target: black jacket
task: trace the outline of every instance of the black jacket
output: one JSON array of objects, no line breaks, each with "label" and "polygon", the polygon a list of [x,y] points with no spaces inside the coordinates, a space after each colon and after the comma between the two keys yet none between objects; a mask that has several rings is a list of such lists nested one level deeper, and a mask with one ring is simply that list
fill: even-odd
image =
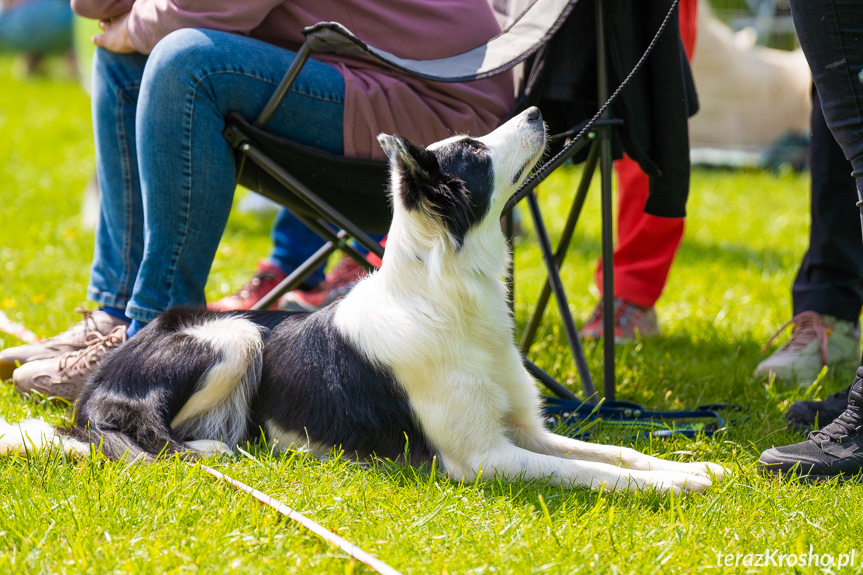
[{"label": "black jacket", "polygon": [[[645,207],[645,212],[664,217],[683,217],[689,188],[690,167],[688,135],[688,118],[697,111],[698,103],[690,68],[680,38],[676,10],[649,57],[611,106],[612,117],[624,119],[624,127],[616,129],[616,155],[620,156],[620,146],[650,177],[650,194]],[[551,42],[542,77],[538,85],[540,106],[552,133],[561,132],[593,116],[601,104],[597,102],[597,71],[595,17],[595,0],[581,0]],[[604,26],[607,42],[609,95],[633,69],[654,36],[671,5],[671,0],[598,0],[603,2]]]}]

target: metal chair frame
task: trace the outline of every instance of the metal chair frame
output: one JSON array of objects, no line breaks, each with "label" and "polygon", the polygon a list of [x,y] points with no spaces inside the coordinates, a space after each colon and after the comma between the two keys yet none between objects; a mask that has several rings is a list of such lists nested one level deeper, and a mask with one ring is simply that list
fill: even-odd
[{"label": "metal chair frame", "polygon": [[[229,118],[224,134],[238,154],[238,180],[242,182],[243,169],[251,162],[280,184],[280,190],[263,187],[254,190],[282,205],[298,198],[311,215],[291,210],[299,219],[326,240],[326,244],[255,305],[255,309],[268,309],[285,292],[296,287],[315,269],[326,262],[330,255],[339,249],[365,268],[371,267],[366,258],[348,242],[351,238],[372,254],[382,258],[384,249],[352,221],[272,158],[257,144],[254,131],[264,129],[312,53],[321,51],[359,53],[372,56],[389,66],[407,73],[440,81],[462,81],[466,79],[459,71],[446,76],[433,76],[416,72],[424,61],[405,61],[367,45],[338,23],[321,23],[304,30],[306,40],[263,110],[251,125]],[[533,190],[544,178],[533,181],[518,193],[517,199],[526,198],[548,274],[548,278],[540,293],[537,304],[521,338],[520,346],[524,356],[529,352],[550,296],[553,292],[586,401],[592,403],[599,401],[559,274],[594,174],[598,167],[601,179],[602,254],[604,261],[602,280],[604,294],[613,294],[612,142],[614,129],[623,124],[606,110],[592,126],[588,138],[572,143],[542,170],[548,175],[590,144],[581,181],[578,186],[557,248],[553,249]],[[528,11],[542,4],[553,4],[558,10],[557,17],[537,44],[503,66],[497,65],[476,74],[476,78],[487,77],[509,69],[537,53],[564,20],[575,0],[538,0]],[[607,58],[603,28],[603,0],[595,0],[597,25],[598,101],[605,102],[610,97],[606,72]],[[615,399],[614,337],[604,337],[603,397],[607,400]],[[533,376],[556,395],[566,399],[579,400],[575,394],[525,357],[523,362]],[[613,297],[603,297],[603,334],[613,334]],[[505,211],[510,232],[512,228],[511,210],[515,203],[512,199]],[[532,104],[523,97],[513,114]],[[500,40],[518,21],[493,40]]]}]

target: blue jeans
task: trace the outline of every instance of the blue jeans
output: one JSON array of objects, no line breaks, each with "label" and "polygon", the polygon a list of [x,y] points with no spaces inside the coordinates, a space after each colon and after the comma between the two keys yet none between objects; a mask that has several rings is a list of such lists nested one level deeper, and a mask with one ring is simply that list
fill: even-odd
[{"label": "blue jeans", "polygon": [[[237,176],[232,149],[222,137],[225,115],[234,110],[247,117],[256,117],[296,54],[244,36],[206,30],[183,29],[166,36],[147,57],[139,54],[119,55],[97,48],[93,66],[93,112],[98,176],[102,198],[88,297],[103,306],[124,308],[128,317],[146,323],[173,305],[203,305],[206,280],[230,211]],[[268,127],[276,134],[336,154],[343,151],[344,80],[334,67],[312,60],[307,64]]]},{"label": "blue jeans", "polygon": [[[270,262],[287,274],[291,272],[312,255],[323,245],[324,241],[321,237],[302,224],[287,209],[281,208],[278,213],[274,222],[271,235],[273,246],[268,258]],[[305,287],[313,287],[324,280],[324,267],[322,266],[305,279],[303,283]]]},{"label": "blue jeans", "polygon": [[0,9],[0,51],[23,52],[42,54],[68,51],[72,49],[73,25],[73,13],[68,0],[29,0],[8,9]]}]

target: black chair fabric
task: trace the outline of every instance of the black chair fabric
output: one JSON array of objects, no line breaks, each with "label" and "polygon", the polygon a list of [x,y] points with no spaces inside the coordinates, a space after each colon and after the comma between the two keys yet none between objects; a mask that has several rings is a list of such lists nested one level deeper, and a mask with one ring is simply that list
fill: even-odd
[{"label": "black chair fabric", "polygon": [[[231,114],[228,119],[228,131],[235,130],[242,134],[275,163],[288,169],[292,175],[339,212],[350,215],[351,220],[366,232],[387,233],[392,216],[392,211],[386,190],[388,182],[387,164],[383,162],[338,156],[279,137],[256,127],[238,114]],[[247,159],[241,165],[238,182],[249,189],[260,193],[283,205],[296,214],[315,219],[321,216],[287,189],[259,165]]]}]

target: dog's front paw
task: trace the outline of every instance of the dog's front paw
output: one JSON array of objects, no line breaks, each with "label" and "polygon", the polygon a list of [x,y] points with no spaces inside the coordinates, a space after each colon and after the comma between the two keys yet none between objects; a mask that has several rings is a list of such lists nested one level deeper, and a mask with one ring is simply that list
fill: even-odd
[{"label": "dog's front paw", "polygon": [[723,480],[725,476],[730,474],[730,470],[718,464],[710,462],[695,462],[688,464],[691,469],[686,472],[690,473],[709,477],[714,480],[718,481]]},{"label": "dog's front paw", "polygon": [[652,488],[662,492],[672,491],[676,494],[683,492],[698,492],[703,491],[712,486],[712,480],[704,475],[696,475],[679,472],[659,471],[654,471],[650,472],[640,472],[632,477],[633,481],[630,483],[630,487],[640,491]]},{"label": "dog's front paw", "polygon": [[[664,479],[662,485],[666,485],[670,482],[670,488],[674,493],[689,492],[700,492],[705,490],[712,486],[712,482],[710,478],[702,475],[686,474],[678,474],[674,473],[675,477]],[[666,491],[670,489],[667,487]]]},{"label": "dog's front paw", "polygon": [[681,462],[655,458],[650,458],[646,468],[653,471],[668,471],[708,477],[715,480],[721,480],[731,471],[718,464],[707,462]]}]

